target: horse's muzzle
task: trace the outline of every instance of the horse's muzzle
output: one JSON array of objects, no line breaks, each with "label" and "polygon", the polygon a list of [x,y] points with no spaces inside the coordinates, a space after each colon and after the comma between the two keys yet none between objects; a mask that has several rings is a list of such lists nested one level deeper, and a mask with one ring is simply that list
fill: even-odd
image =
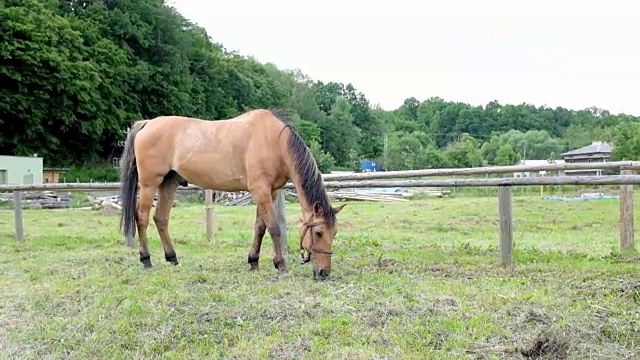
[{"label": "horse's muzzle", "polygon": [[324,269],[316,270],[314,267],[313,272],[313,278],[316,279],[321,280],[325,280],[327,279],[329,275],[329,271],[328,271]]}]

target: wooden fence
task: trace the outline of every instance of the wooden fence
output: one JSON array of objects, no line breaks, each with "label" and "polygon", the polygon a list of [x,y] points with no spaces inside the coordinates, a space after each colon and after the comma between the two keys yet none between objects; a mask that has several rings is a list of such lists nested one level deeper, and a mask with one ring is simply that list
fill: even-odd
[{"label": "wooden fence", "polygon": [[[323,176],[325,187],[334,189],[345,188],[404,187],[475,187],[498,186],[500,238],[500,261],[505,265],[513,263],[513,227],[511,194],[513,186],[552,185],[620,185],[620,250],[633,250],[634,246],[633,184],[640,184],[640,175],[633,175],[634,170],[640,169],[640,161],[616,161],[618,162],[596,163],[531,165],[520,165],[514,166],[418,170],[369,173],[327,174]],[[0,192],[13,192],[14,203],[15,233],[18,241],[24,241],[24,236],[21,199],[21,191],[90,191],[119,190],[120,183],[58,183],[56,184],[21,185],[0,185]],[[508,177],[485,179],[466,179],[462,178],[429,180],[420,178],[432,176],[507,174],[516,172],[555,171],[561,170],[618,170],[621,175],[587,176],[514,177]],[[211,240],[213,235],[213,190],[205,189],[207,239]],[[281,193],[276,204],[280,225],[286,235],[284,194]],[[203,190],[199,187],[190,185],[185,187],[180,187],[178,191]],[[127,246],[134,246],[134,239],[124,239]],[[293,185],[289,182],[283,189],[294,189]],[[404,180],[382,180],[384,179],[406,179]],[[286,236],[282,237],[286,242]]]}]

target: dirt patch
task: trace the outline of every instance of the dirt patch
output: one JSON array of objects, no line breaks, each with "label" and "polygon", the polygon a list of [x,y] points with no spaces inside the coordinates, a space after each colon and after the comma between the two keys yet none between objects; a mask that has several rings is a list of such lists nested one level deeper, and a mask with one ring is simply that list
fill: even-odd
[{"label": "dirt patch", "polygon": [[302,338],[298,338],[296,342],[292,344],[285,343],[276,345],[272,347],[269,353],[269,358],[280,359],[298,359],[302,357],[306,354],[311,352],[311,341],[306,337]]},{"label": "dirt patch", "polygon": [[586,194],[600,193],[606,196],[620,195],[619,194],[619,192],[609,189],[605,188],[599,189],[591,188],[593,189],[584,189],[578,192],[577,192],[576,196],[580,197]]},{"label": "dirt patch", "polygon": [[354,229],[355,227],[351,222],[347,221],[344,221],[339,224],[339,225],[342,231],[350,231]]},{"label": "dirt patch", "polygon": [[399,224],[404,225],[410,226],[415,224],[415,221],[411,220],[403,219],[399,219],[401,220],[397,220]]},{"label": "dirt patch", "polygon": [[623,284],[621,291],[625,297],[629,298],[632,302],[640,303],[640,282],[635,282],[633,283],[629,283]]},{"label": "dirt patch", "polygon": [[432,273],[434,277],[447,277],[456,276],[459,272],[459,266],[455,265],[447,264],[437,264],[432,266],[428,269],[431,273]]},{"label": "dirt patch", "polygon": [[381,253],[378,257],[375,263],[370,264],[370,267],[379,270],[384,271],[388,273],[393,273],[397,271],[403,265],[400,261],[393,259],[384,257],[385,253]]},{"label": "dirt patch", "polygon": [[631,255],[623,254],[613,254],[608,256],[613,262],[618,263],[640,263],[640,256]]},{"label": "dirt patch", "polygon": [[526,324],[529,323],[536,323],[545,325],[549,325],[552,321],[551,317],[542,311],[538,309],[530,309],[521,315],[521,322]]},{"label": "dirt patch", "polygon": [[106,206],[96,210],[96,214],[104,216],[114,216],[119,215],[119,210],[111,206]]},{"label": "dirt patch", "polygon": [[587,228],[593,228],[602,226],[602,223],[600,222],[594,221],[583,224],[577,225],[575,225],[568,228],[571,230],[579,230]]},{"label": "dirt patch", "polygon": [[536,336],[531,343],[523,347],[518,348],[518,352],[523,356],[527,358],[532,358],[539,359],[543,358],[556,359],[567,359],[570,347],[570,342],[565,338],[549,332],[550,333],[542,333]]}]

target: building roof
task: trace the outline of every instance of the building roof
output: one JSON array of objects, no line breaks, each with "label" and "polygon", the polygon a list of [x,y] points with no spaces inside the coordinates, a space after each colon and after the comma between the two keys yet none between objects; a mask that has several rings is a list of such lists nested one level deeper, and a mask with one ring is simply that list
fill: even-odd
[{"label": "building roof", "polygon": [[582,155],[598,153],[612,153],[612,147],[605,142],[595,141],[590,145],[566,152],[562,154],[562,156],[571,155]]}]

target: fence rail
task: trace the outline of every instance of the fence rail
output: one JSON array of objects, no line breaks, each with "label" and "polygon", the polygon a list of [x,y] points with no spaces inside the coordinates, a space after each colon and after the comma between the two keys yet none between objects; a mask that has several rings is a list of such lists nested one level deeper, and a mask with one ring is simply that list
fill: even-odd
[{"label": "fence rail", "polygon": [[323,176],[323,180],[327,181],[350,180],[392,179],[418,177],[443,176],[489,175],[490,174],[503,174],[520,172],[582,170],[617,170],[621,169],[640,170],[640,161],[617,161],[613,162],[591,163],[574,163],[531,165],[495,166],[468,168],[455,168],[429,169],[398,171],[375,172],[342,174],[327,174]]},{"label": "fence rail", "polygon": [[[512,186],[553,185],[620,185],[620,250],[630,250],[634,248],[633,184],[640,184],[640,175],[633,175],[634,170],[640,169],[640,161],[617,161],[619,162],[567,164],[527,165],[454,169],[434,169],[369,173],[337,174],[327,174],[323,176],[327,188],[413,187],[499,187],[500,258],[502,263],[506,265],[513,263],[513,226],[511,192]],[[119,190],[120,183],[51,183],[32,185],[0,185],[0,192],[14,192],[15,229],[17,241],[24,241],[24,235],[21,199],[21,191],[98,191]],[[436,176],[501,174],[519,172],[544,171],[558,171],[561,170],[620,170],[620,175],[588,176],[510,177],[478,179],[446,179],[384,180],[387,179],[400,179]],[[213,234],[212,218],[213,206],[211,199],[213,191],[192,185],[179,187],[177,191],[205,190],[207,237],[211,241]],[[286,229],[282,192],[276,206],[281,229]],[[127,246],[134,246],[134,239],[124,239]],[[283,189],[294,189],[293,184],[287,183]]]},{"label": "fence rail", "polygon": [[[386,187],[476,187],[511,186],[560,185],[627,185],[640,184],[640,175],[605,175],[601,176],[562,176],[550,177],[492,178],[484,179],[480,178],[472,179],[443,179],[427,180],[423,179],[413,180],[361,180],[347,181],[333,180],[324,182],[326,188],[357,188]],[[113,182],[109,183],[51,183],[31,185],[0,185],[0,192],[31,191],[60,191],[75,192],[120,190],[120,183]],[[194,185],[179,187],[178,191],[206,190]],[[287,183],[282,189],[294,189],[293,183]]]}]

